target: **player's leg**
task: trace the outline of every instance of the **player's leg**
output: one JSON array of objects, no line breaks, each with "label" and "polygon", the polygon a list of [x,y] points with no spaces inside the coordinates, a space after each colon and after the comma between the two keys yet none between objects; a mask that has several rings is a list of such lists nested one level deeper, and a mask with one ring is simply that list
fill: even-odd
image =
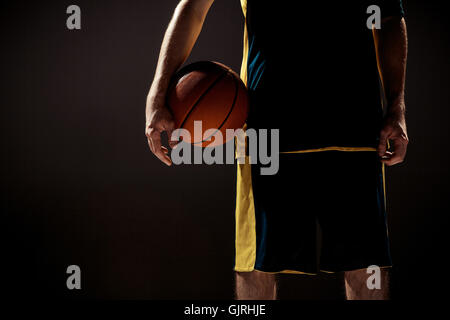
[{"label": "player's leg", "polygon": [[[324,169],[317,174],[323,182],[323,193],[327,201],[320,207],[319,222],[322,232],[321,260],[320,260],[321,270],[328,272],[345,272],[345,286],[348,299],[388,299],[388,269],[392,264],[390,255],[388,234],[387,230],[384,194],[383,168],[377,157],[377,153],[370,151],[360,151],[358,152],[335,152],[318,156],[317,161]],[[380,289],[374,288],[367,281],[370,277],[379,275]],[[367,267],[379,267],[379,274],[367,274]]]},{"label": "player's leg", "polygon": [[236,290],[235,292],[237,300],[276,300],[276,291],[277,287],[275,274],[266,273],[257,271],[250,272],[235,272],[235,280]]},{"label": "player's leg", "polygon": [[346,296],[347,300],[389,300],[389,273],[388,269],[380,269],[380,288],[372,288],[371,290],[367,284],[367,280],[370,275],[367,273],[367,269],[359,269],[361,270],[350,271],[346,271],[344,276]]},{"label": "player's leg", "polygon": [[296,272],[312,274],[317,272],[316,236],[316,219],[309,208],[313,202],[314,191],[312,177],[308,175],[308,170],[299,170],[299,168],[309,168],[310,162],[306,160],[304,155],[281,154],[278,174],[272,175],[261,175],[258,164],[238,165],[238,172],[236,216],[236,253],[235,258],[236,284],[236,299],[275,299],[277,287],[275,274],[281,272]]}]

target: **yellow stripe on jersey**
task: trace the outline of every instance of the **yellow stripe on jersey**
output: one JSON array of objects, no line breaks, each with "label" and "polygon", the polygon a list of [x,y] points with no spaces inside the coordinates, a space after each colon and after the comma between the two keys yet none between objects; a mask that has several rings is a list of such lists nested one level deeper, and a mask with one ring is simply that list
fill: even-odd
[{"label": "yellow stripe on jersey", "polygon": [[251,166],[248,160],[245,164],[238,164],[237,179],[236,213],[236,231],[235,248],[236,252],[235,261],[235,271],[253,271],[254,269],[256,258],[256,225],[255,212],[251,174]]},{"label": "yellow stripe on jersey", "polygon": [[279,152],[284,154],[301,153],[311,153],[315,152],[334,151],[344,151],[348,152],[369,151],[376,151],[376,148],[370,147],[347,147],[332,146],[328,147],[312,149],[309,149],[293,151]]},{"label": "yellow stripe on jersey", "polygon": [[[235,248],[236,252],[235,259],[235,271],[241,271],[246,272],[253,271],[256,259],[256,225],[255,212],[251,174],[251,166],[247,158],[244,164],[238,164],[237,171],[237,184],[236,207],[236,223]],[[245,21],[243,47],[243,56],[240,76],[244,83],[247,84],[247,71],[248,49],[248,35]],[[245,17],[246,16],[247,0],[241,0],[242,9]]]}]

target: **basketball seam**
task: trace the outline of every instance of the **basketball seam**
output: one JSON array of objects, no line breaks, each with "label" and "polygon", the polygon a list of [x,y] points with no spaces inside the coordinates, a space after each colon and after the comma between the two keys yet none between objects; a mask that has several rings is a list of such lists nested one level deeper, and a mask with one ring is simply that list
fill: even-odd
[{"label": "basketball seam", "polygon": [[208,92],[229,72],[227,70],[217,77],[217,78],[202,94],[192,106],[188,113],[187,113],[180,126],[180,128],[182,128],[186,122],[190,115],[196,107]]},{"label": "basketball seam", "polygon": [[229,111],[227,115],[222,123],[213,134],[208,137],[200,142],[197,143],[202,143],[207,141],[219,131],[224,125],[230,116],[233,110],[236,103],[239,90],[239,86],[238,82],[234,76],[228,71],[227,70],[227,74],[231,74],[233,78],[235,86],[235,93],[234,97],[233,102]]}]

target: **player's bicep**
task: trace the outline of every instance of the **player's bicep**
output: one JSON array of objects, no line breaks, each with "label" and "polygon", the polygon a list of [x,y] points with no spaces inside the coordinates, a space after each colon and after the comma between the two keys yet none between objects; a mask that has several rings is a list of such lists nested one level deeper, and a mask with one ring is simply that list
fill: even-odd
[{"label": "player's bicep", "polygon": [[194,12],[200,20],[203,20],[205,17],[214,1],[215,0],[181,0],[179,4],[183,4],[188,8],[189,8],[193,10],[193,14]]}]

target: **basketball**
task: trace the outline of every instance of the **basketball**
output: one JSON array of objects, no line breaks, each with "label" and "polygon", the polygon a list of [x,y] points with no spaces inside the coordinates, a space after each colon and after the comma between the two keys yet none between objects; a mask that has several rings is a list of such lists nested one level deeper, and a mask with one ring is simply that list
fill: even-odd
[{"label": "basketball", "polygon": [[[191,135],[191,143],[197,146],[212,147],[227,142],[231,137],[227,138],[226,129],[237,129],[242,128],[247,118],[249,107],[247,90],[245,85],[237,74],[230,68],[217,62],[201,61],[186,66],[176,73],[173,78],[167,94],[167,105],[173,116],[176,128],[186,129]],[[194,135],[194,121],[201,121],[202,127],[201,135]],[[214,129],[207,133],[207,129]],[[220,133],[222,136],[219,140]]]}]

